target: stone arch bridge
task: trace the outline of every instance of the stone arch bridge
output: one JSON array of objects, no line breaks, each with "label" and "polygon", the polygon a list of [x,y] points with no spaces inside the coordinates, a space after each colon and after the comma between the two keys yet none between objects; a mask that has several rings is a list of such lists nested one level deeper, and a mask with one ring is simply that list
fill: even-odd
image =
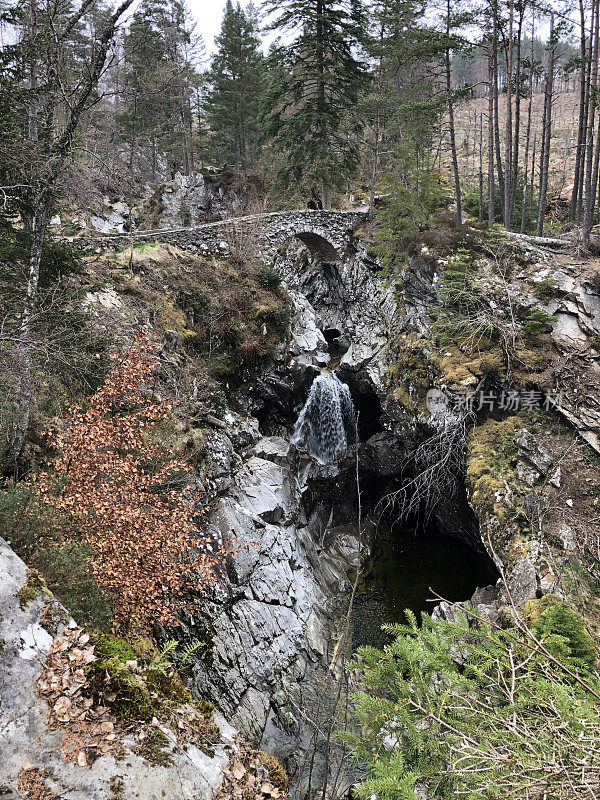
[{"label": "stone arch bridge", "polygon": [[193,252],[225,252],[242,254],[253,251],[264,260],[272,260],[283,244],[295,237],[307,246],[314,258],[324,263],[333,263],[341,261],[350,248],[354,230],[366,219],[367,213],[312,210],[274,212],[229,219],[188,228],[151,230],[120,234],[109,234],[74,239],[73,243],[81,248],[96,247],[107,249],[119,249],[143,242],[154,242],[169,243]]}]

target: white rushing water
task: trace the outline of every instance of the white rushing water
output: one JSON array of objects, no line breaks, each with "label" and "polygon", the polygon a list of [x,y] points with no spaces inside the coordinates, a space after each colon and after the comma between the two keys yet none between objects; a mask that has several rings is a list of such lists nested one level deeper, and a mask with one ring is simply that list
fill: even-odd
[{"label": "white rushing water", "polygon": [[332,373],[321,373],[313,382],[306,402],[297,420],[291,440],[293,444],[302,444],[314,460],[323,465],[334,464],[346,454],[348,450],[356,441],[356,414],[349,388]]}]

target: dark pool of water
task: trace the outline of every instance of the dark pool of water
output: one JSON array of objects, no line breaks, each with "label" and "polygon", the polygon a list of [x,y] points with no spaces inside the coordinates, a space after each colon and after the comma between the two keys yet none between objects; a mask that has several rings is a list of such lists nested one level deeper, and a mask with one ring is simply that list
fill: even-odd
[{"label": "dark pool of water", "polygon": [[391,638],[381,630],[381,625],[390,622],[405,622],[404,609],[411,609],[419,618],[422,611],[431,612],[435,604],[429,601],[434,598],[434,591],[449,601],[464,601],[469,599],[476,589],[496,582],[498,576],[491,560],[457,540],[411,529],[393,529],[379,532],[372,558],[366,566],[358,588],[353,611],[353,648],[367,644],[381,648]]}]

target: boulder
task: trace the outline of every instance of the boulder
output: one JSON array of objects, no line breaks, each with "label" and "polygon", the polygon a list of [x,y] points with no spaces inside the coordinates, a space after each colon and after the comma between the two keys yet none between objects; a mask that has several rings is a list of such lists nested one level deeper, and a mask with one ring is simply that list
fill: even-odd
[{"label": "boulder", "polygon": [[533,485],[542,475],[546,475],[553,463],[553,458],[549,451],[542,445],[537,440],[526,428],[515,439],[518,449],[517,473],[521,479],[525,481],[528,485]]}]

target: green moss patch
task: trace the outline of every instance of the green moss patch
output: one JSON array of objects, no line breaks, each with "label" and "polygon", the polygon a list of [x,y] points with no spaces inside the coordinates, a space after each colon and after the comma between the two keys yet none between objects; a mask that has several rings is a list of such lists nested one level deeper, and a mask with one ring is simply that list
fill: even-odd
[{"label": "green moss patch", "polygon": [[159,728],[151,727],[145,730],[145,737],[138,749],[136,752],[150,763],[156,766],[168,766],[172,764],[171,754],[164,751],[170,744],[168,737]]},{"label": "green moss patch", "polygon": [[42,593],[49,594],[48,588],[42,575],[36,569],[28,569],[25,583],[17,593],[17,597],[21,609],[24,609],[27,605],[38,597]]},{"label": "green moss patch", "polygon": [[274,755],[260,751],[259,758],[261,764],[266,767],[269,773],[269,778],[272,784],[284,792],[286,792],[288,788],[290,779],[286,771],[279,761]]},{"label": "green moss patch", "polygon": [[500,421],[491,419],[476,427],[469,437],[468,446],[467,482],[471,490],[472,501],[478,512],[493,513],[502,523],[506,523],[508,515],[517,513],[512,496],[514,484],[520,483],[515,471],[515,465],[518,449],[514,438],[524,426],[524,420],[517,415]]},{"label": "green moss patch", "polygon": [[181,723],[189,741],[193,741],[208,753],[212,745],[220,740],[220,730],[213,720],[214,705],[204,700],[195,700],[182,677],[172,665],[164,660],[153,642],[147,637],[138,637],[130,643],[112,635],[96,635],[94,642],[97,660],[85,669],[92,697],[95,703],[107,706],[118,720],[148,722],[156,718],[181,734]]}]

